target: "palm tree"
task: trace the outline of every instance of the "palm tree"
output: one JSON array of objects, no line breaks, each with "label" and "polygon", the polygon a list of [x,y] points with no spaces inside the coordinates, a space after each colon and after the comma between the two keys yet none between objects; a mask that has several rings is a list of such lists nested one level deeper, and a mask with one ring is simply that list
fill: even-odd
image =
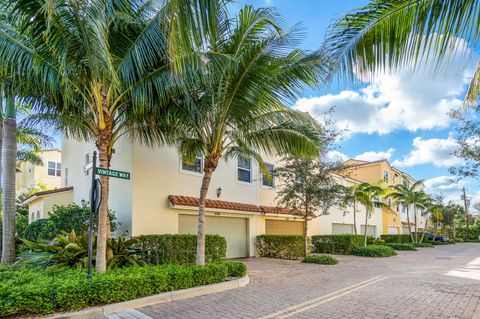
[{"label": "palm tree", "polygon": [[[178,101],[171,100],[180,94],[180,82],[176,73],[172,73],[170,66],[174,60],[169,49],[169,42],[180,43],[170,39],[168,34],[177,35],[176,21],[169,20],[169,16],[179,17],[175,12],[193,12],[192,1],[174,0],[160,3],[156,1],[128,0],[56,1],[47,7],[36,0],[12,1],[8,9],[7,19],[0,21],[0,75],[9,75],[17,98],[34,105],[39,114],[36,118],[55,125],[69,137],[94,142],[99,152],[99,167],[109,169],[116,141],[123,136],[138,140],[149,145],[167,142],[169,134],[165,132],[166,127],[159,127],[157,119],[162,117],[165,106],[176,106]],[[108,218],[109,178],[101,176],[102,200],[99,215],[99,225],[96,264],[97,271],[106,272],[106,240],[109,235]],[[190,78],[186,72],[182,83],[187,83]],[[203,5],[218,1],[200,1]]]},{"label": "palm tree", "polygon": [[356,220],[357,208],[357,204],[362,200],[365,195],[361,187],[359,187],[364,184],[354,184],[350,186],[341,186],[342,192],[342,198],[341,202],[343,206],[352,206],[353,212],[353,222],[354,234],[357,235],[357,224]]},{"label": "palm tree", "polygon": [[[339,68],[344,73],[352,76],[359,74],[372,77],[378,72],[388,68],[397,69],[407,66],[417,67],[430,60],[434,66],[456,54],[465,54],[469,47],[477,48],[480,38],[480,28],[478,28],[478,13],[480,9],[480,0],[371,0],[370,3],[344,16],[330,26],[325,43],[326,49],[331,52]],[[467,104],[476,105],[480,92],[480,60],[479,60],[465,98]],[[468,45],[459,44],[459,39],[465,40]]]},{"label": "palm tree", "polygon": [[[409,229],[410,236],[413,243],[417,242],[417,209],[423,209],[425,204],[429,197],[426,193],[418,189],[423,185],[423,181],[419,180],[411,185],[412,186],[407,186],[403,184],[396,185],[392,188],[392,192],[390,195],[397,203],[401,203],[406,210],[407,216],[407,221]],[[410,224],[410,220],[409,211],[411,205],[414,211],[414,216],[415,238],[413,235]]]},{"label": "palm tree", "polygon": [[[257,160],[261,168],[265,167],[261,154],[290,155],[302,157],[318,156],[321,137],[316,123],[309,115],[289,109],[286,105],[294,100],[305,87],[319,84],[329,75],[329,65],[319,52],[309,53],[294,48],[298,35],[297,30],[289,31],[283,30],[278,23],[278,18],[272,9],[254,9],[250,6],[245,6],[233,20],[221,14],[211,18],[216,20],[217,27],[209,31],[207,44],[202,42],[195,50],[203,63],[198,65],[199,79],[198,90],[193,92],[183,101],[186,107],[174,109],[179,113],[171,117],[181,118],[187,125],[185,136],[179,140],[179,151],[186,160],[202,155],[203,161],[203,177],[199,197],[197,255],[196,263],[202,266],[205,262],[205,202],[211,179],[221,159],[237,158]],[[203,49],[209,47],[208,52]]]},{"label": "palm tree", "polygon": [[367,240],[368,220],[372,215],[374,211],[376,203],[383,207],[387,205],[381,201],[381,198],[388,195],[387,190],[375,184],[363,183],[359,185],[359,189],[360,195],[357,201],[364,206],[366,211],[365,216],[364,243],[365,248],[367,245]]}]

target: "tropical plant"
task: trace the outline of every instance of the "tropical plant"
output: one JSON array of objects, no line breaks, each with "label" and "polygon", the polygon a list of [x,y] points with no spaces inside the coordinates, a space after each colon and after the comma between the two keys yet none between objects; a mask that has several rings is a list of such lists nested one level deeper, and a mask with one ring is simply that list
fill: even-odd
[{"label": "tropical plant", "polygon": [[[162,126],[158,119],[169,120],[162,113],[166,106],[178,107],[178,100],[172,100],[180,94],[179,84],[189,81],[187,75],[182,83],[176,74],[171,72],[170,64],[174,59],[169,49],[169,43],[179,43],[168,37],[184,31],[177,28],[179,23],[168,18],[180,16],[175,12],[193,12],[196,4],[202,4],[199,8],[220,1],[171,1],[115,0],[71,1],[61,0],[46,6],[35,0],[19,1],[12,0],[8,6],[2,6],[8,18],[0,22],[0,75],[7,76],[11,83],[11,91],[16,97],[33,105],[38,113],[34,120],[41,120],[60,129],[68,137],[94,142],[99,152],[99,167],[109,169],[116,141],[123,136],[132,138],[151,145],[167,141],[169,125]],[[100,207],[97,258],[96,268],[100,272],[106,272],[106,241],[110,234],[108,219],[109,178],[102,175],[102,199]]]},{"label": "tropical plant", "polygon": [[353,224],[354,234],[357,235],[357,213],[358,205],[368,201],[365,197],[367,197],[364,190],[366,184],[355,184],[348,186],[341,186],[342,193],[341,198],[341,206],[344,207],[351,206],[353,214]]},{"label": "tropical plant", "polygon": [[452,233],[452,237],[455,241],[456,239],[456,221],[457,217],[463,215],[465,211],[463,207],[461,205],[450,202],[444,209],[443,214],[444,219],[444,223],[450,225],[451,227]]},{"label": "tropical plant", "polygon": [[[421,210],[425,208],[425,204],[429,201],[429,196],[424,192],[420,189],[423,185],[423,181],[419,180],[409,186],[403,184],[399,184],[392,187],[390,196],[393,198],[395,203],[399,203],[406,209],[407,221],[412,242],[415,243],[418,241],[417,234],[417,210]],[[414,217],[415,237],[413,235],[410,224],[410,206],[414,207],[413,208],[414,213]]]},{"label": "tropical plant", "polygon": [[310,246],[308,242],[308,225],[309,221],[320,216],[329,214],[329,209],[339,203],[340,186],[336,184],[331,175],[332,172],[336,170],[336,165],[317,159],[313,160],[289,157],[282,161],[283,165],[274,171],[274,177],[278,178],[276,203],[281,207],[285,207],[294,214],[299,214],[303,217],[304,257],[308,257],[310,250]]},{"label": "tropical plant", "polygon": [[[382,71],[387,68],[398,69],[411,66],[416,67],[423,65],[428,61],[435,66],[440,66],[442,61],[447,61],[454,55],[467,53],[470,47],[477,48],[480,37],[480,28],[478,28],[478,13],[480,9],[480,2],[476,0],[371,0],[367,5],[347,14],[332,24],[326,37],[325,46],[337,61],[337,66],[344,72],[350,75],[359,74],[363,76],[374,76],[378,71]],[[465,98],[467,104],[476,105],[480,91],[480,63],[478,63]],[[465,41],[466,45],[460,42]]]},{"label": "tropical plant", "polygon": [[120,268],[132,266],[140,266],[146,264],[139,256],[142,252],[134,246],[139,242],[133,238],[128,240],[122,237],[118,237],[117,239],[112,238],[108,240],[107,261],[108,267],[112,269],[116,268]]},{"label": "tropical plant", "polygon": [[[22,240],[28,249],[20,254],[19,264],[24,265],[47,266],[56,268],[59,267],[63,267],[86,268],[88,259],[88,236],[86,232],[78,235],[72,230],[71,232],[64,235],[60,234],[52,241],[42,240],[35,242],[26,240]],[[94,237],[93,243],[93,247],[96,247],[96,241]]]},{"label": "tropical plant", "polygon": [[[294,101],[300,92],[306,87],[320,84],[329,74],[329,61],[319,52],[309,53],[294,47],[299,35],[298,30],[287,31],[280,27],[278,15],[270,8],[254,9],[250,6],[244,6],[233,20],[224,13],[208,16],[215,28],[209,29],[199,29],[205,32],[204,38],[208,39],[192,48],[202,63],[196,63],[196,69],[190,71],[189,75],[198,81],[197,89],[183,99],[185,107],[173,109],[174,113],[173,118],[181,118],[186,125],[183,137],[179,139],[179,149],[184,160],[191,160],[198,156],[203,158],[203,177],[199,196],[197,264],[203,265],[205,256],[205,201],[212,177],[221,159],[237,158],[242,161],[256,160],[264,172],[265,167],[261,154],[269,154],[283,156],[313,157],[319,155],[320,133],[315,122],[309,115],[287,108],[288,103]],[[198,15],[207,13],[198,11]]]}]

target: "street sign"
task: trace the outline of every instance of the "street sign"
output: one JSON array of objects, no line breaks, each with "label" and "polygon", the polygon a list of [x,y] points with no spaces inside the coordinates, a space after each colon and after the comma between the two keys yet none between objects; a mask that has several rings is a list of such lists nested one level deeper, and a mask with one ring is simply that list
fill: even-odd
[{"label": "street sign", "polygon": [[130,178],[130,173],[128,172],[119,171],[107,169],[96,167],[96,174],[105,176],[129,180]]}]

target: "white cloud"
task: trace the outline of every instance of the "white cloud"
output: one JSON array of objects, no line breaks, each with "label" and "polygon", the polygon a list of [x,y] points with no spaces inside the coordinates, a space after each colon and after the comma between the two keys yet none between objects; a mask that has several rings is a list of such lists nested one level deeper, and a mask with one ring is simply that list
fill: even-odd
[{"label": "white cloud", "polygon": [[336,94],[328,94],[320,97],[304,98],[298,100],[294,107],[303,111],[308,111],[314,116],[319,116],[334,106],[335,110],[333,117],[338,129],[350,131],[346,135],[357,133],[371,133],[386,134],[403,129],[414,132],[421,129],[440,129],[448,127],[452,120],[447,113],[451,110],[461,108],[465,87],[471,77],[473,66],[468,66],[462,74],[453,73],[466,64],[463,56],[455,56],[442,67],[440,74],[432,75],[432,69],[427,66],[432,64],[430,63],[415,72],[408,70],[379,73],[374,77],[374,81],[364,88],[358,91],[346,90]]},{"label": "white cloud", "polygon": [[457,202],[459,201],[462,190],[466,183],[462,180],[460,180],[456,177],[452,176],[439,176],[424,181],[425,188],[425,192],[429,194],[436,195],[443,195],[445,204],[451,201]]},{"label": "white cloud", "polygon": [[454,139],[450,137],[446,139],[439,139],[435,138],[429,139],[424,139],[421,137],[416,137],[413,141],[413,150],[401,159],[394,161],[392,165],[402,167],[409,167],[422,164],[432,164],[436,167],[449,167],[463,162],[461,159],[452,155],[453,152],[458,149],[458,145]]},{"label": "white cloud", "polygon": [[395,150],[396,149],[391,148],[386,151],[375,152],[373,151],[368,151],[356,156],[355,159],[363,160],[368,161],[374,161],[384,159],[390,159],[393,154]]},{"label": "white cloud", "polygon": [[349,159],[349,157],[345,154],[339,151],[333,150],[328,152],[326,156],[326,157],[329,161],[336,162],[343,162]]}]

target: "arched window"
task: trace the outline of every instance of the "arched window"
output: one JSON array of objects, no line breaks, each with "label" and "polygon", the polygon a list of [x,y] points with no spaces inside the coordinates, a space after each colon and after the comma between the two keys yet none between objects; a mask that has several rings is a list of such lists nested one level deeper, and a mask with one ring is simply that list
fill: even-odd
[{"label": "arched window", "polygon": [[35,219],[39,220],[41,217],[40,216],[40,212],[41,211],[37,210],[37,218]]},{"label": "arched window", "polygon": [[35,215],[33,211],[31,214],[31,218],[30,223],[34,222],[35,220]]}]

